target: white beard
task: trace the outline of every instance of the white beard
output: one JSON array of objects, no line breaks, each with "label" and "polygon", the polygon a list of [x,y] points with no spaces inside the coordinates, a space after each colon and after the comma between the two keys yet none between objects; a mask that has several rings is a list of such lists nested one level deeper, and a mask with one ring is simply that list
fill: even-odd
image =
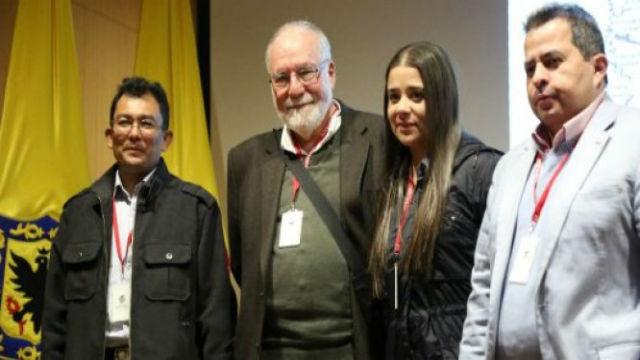
[{"label": "white beard", "polygon": [[306,105],[299,109],[293,109],[286,112],[277,111],[279,116],[289,129],[297,134],[306,140],[309,140],[311,136],[321,123],[331,104],[331,100],[319,101],[315,103],[311,103],[314,99],[307,92],[303,97],[303,98],[295,102],[291,101],[291,99],[287,99],[285,106],[289,107],[297,103],[310,103]]}]

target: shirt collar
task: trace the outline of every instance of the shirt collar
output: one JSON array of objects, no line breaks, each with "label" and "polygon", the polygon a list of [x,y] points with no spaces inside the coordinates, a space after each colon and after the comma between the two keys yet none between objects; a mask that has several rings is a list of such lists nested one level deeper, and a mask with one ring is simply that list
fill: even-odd
[{"label": "shirt collar", "polygon": [[[329,123],[326,136],[325,135],[317,145],[312,149],[311,154],[317,151],[335,135],[339,129],[341,125],[341,108],[339,102],[335,100],[332,100],[333,105],[335,105],[337,109],[332,116]],[[282,133],[280,143],[281,147],[285,150],[292,153],[296,153],[295,145],[288,128],[285,123]],[[307,155],[306,151],[303,149],[301,149],[303,154]]]},{"label": "shirt collar", "polygon": [[605,92],[603,91],[584,109],[570,120],[563,124],[562,128],[558,131],[551,141],[549,143],[549,135],[545,126],[541,122],[532,134],[532,137],[540,152],[545,153],[551,149],[558,149],[562,147],[561,145],[565,144],[573,146],[577,141],[581,135],[601,103],[605,96]]},{"label": "shirt collar", "polygon": [[142,185],[150,180],[157,168],[155,168],[147,174],[134,188],[133,194],[129,194],[124,187],[118,169],[116,172],[114,188],[114,195],[117,200],[123,200],[128,201],[136,197]]}]

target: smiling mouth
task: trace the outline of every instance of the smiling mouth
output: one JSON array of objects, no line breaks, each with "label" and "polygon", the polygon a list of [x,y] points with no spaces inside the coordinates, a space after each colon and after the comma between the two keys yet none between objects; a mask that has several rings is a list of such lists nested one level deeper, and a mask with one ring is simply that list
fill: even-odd
[{"label": "smiling mouth", "polygon": [[144,150],[140,148],[125,148],[124,151],[129,152],[135,152],[140,153],[144,152]]},{"label": "smiling mouth", "polygon": [[415,128],[415,124],[411,123],[400,123],[402,124],[397,124],[396,127],[399,131],[404,132],[410,131],[414,129]]},{"label": "smiling mouth", "polygon": [[396,126],[401,127],[412,127],[416,126],[416,122],[408,120],[402,120],[397,122]]},{"label": "smiling mouth", "polygon": [[303,107],[312,104],[309,102],[306,103],[294,104],[287,107],[287,110],[297,110]]}]

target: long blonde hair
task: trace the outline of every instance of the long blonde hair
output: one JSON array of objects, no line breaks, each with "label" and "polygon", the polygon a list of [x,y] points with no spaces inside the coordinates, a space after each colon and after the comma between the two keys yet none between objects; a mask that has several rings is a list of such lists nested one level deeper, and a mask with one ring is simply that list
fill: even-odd
[{"label": "long blonde hair", "polygon": [[[436,240],[440,231],[446,204],[454,158],[460,141],[461,129],[458,120],[458,92],[455,74],[447,53],[438,45],[428,42],[418,42],[402,47],[392,58],[386,70],[385,83],[384,112],[386,117],[388,103],[386,87],[390,70],[398,66],[409,66],[417,69],[421,74],[427,111],[426,128],[426,155],[429,160],[429,164],[425,179],[424,190],[414,217],[415,221],[411,239],[400,260],[400,268],[404,274],[413,274],[431,270]],[[400,144],[395,137],[389,136],[394,140],[398,155],[391,166],[392,170],[382,198],[368,269],[372,272],[374,294],[379,297],[383,292],[384,277],[390,248],[389,237],[391,215],[401,207],[404,198],[406,179],[411,163],[411,157],[408,149]],[[391,131],[387,118],[387,131]]]}]

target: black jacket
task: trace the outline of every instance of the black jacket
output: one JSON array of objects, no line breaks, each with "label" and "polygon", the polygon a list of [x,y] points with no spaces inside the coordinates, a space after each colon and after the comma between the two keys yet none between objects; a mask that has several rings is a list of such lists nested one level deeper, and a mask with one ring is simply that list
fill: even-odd
[{"label": "black jacket", "polygon": [[[219,208],[214,198],[199,186],[182,181],[169,173],[162,159],[152,179],[140,189],[135,221],[134,240],[132,247],[132,282],[130,336],[131,351],[133,359],[230,359],[235,313],[235,302],[225,267],[224,245]],[[111,244],[112,197],[116,169],[115,165],[93,185],[70,199],[65,206],[61,219],[59,231],[53,243],[46,287],[42,341],[44,359],[102,359],[104,355],[107,308],[106,295]]]},{"label": "black jacket", "polygon": [[486,205],[486,200],[494,168],[500,156],[500,152],[485,145],[477,139],[463,132],[459,147],[455,155],[451,183],[441,230],[435,244],[433,263],[433,271],[432,275],[406,276],[401,279],[399,295],[399,310],[393,310],[393,277],[387,276],[385,283],[387,296],[384,301],[384,317],[386,325],[386,359],[457,359],[463,324],[466,314],[466,304],[470,290],[470,276],[473,265],[476,240]]}]

